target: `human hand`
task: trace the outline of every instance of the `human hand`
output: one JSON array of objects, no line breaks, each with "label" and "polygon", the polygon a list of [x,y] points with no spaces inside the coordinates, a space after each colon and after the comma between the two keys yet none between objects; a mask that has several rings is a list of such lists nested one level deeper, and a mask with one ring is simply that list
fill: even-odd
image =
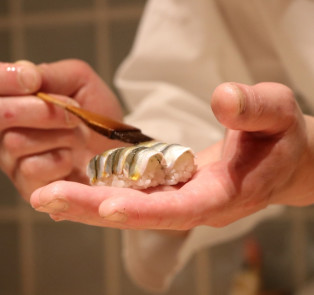
[{"label": "human hand", "polygon": [[120,143],[110,140],[92,131],[85,126],[76,118],[60,108],[48,104],[31,95],[38,91],[51,93],[70,103],[78,104],[84,108],[94,112],[98,112],[118,120],[122,120],[122,114],[120,106],[114,95],[90,67],[83,62],[76,60],[66,60],[55,63],[36,65],[29,62],[19,62],[14,64],[0,63],[0,167],[10,178],[24,198],[28,199],[35,189],[56,180],[63,179],[88,183],[85,173],[85,167],[91,157],[107,148],[114,147]]},{"label": "human hand", "polygon": [[161,229],[184,230],[200,225],[223,226],[273,204],[306,205],[313,202],[313,196],[309,193],[314,190],[313,180],[313,157],[311,149],[313,141],[309,128],[313,128],[313,119],[302,115],[291,90],[281,84],[263,83],[252,86],[230,83],[225,83],[216,89],[212,98],[212,108],[219,121],[228,128],[225,140],[197,154],[198,171],[190,181],[182,185],[171,187],[159,187],[145,191],[107,187],[94,187],[68,182],[56,182],[35,191],[31,199],[32,206],[37,210],[49,213],[54,220],[68,220],[101,226],[138,229]]}]

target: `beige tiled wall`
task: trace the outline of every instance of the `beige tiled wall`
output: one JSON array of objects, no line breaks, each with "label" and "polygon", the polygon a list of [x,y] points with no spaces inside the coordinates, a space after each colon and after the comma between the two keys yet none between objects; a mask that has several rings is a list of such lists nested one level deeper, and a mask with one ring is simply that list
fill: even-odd
[{"label": "beige tiled wall", "polygon": [[[95,228],[89,226],[65,222],[55,223],[43,214],[36,213],[21,199],[4,174],[0,175],[0,295],[104,295],[133,295],[148,294],[135,286],[129,279],[122,266],[121,257],[120,232],[116,230]],[[130,48],[145,1],[140,0],[0,0],[0,61],[14,61],[20,59],[29,59],[36,63],[52,61],[65,58],[79,58],[87,61],[112,87],[112,80],[115,70]],[[251,233],[260,243],[263,253],[263,285],[269,289],[283,289],[292,291],[314,273],[314,223],[312,208],[289,210],[281,217],[261,224]],[[176,280],[168,295],[203,295],[208,294],[227,295],[231,278],[243,263],[242,256],[244,236],[231,242],[200,252]]]}]

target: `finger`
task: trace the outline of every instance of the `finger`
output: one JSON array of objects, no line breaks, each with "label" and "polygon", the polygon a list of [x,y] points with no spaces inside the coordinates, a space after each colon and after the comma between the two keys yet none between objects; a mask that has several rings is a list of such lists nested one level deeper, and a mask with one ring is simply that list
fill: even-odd
[{"label": "finger", "polygon": [[41,79],[40,74],[38,70],[35,65],[30,62],[26,61],[21,61],[16,63],[0,63],[0,95],[17,95],[33,93],[39,89],[41,84]]},{"label": "finger", "polygon": [[262,83],[251,86],[235,83],[224,83],[216,88],[212,96],[211,104],[213,111],[220,122],[225,126],[230,129],[248,131],[255,131],[273,134],[279,133],[285,131],[296,122],[301,113],[295,99],[292,91],[287,87],[281,84],[275,83]]},{"label": "finger", "polygon": [[[34,96],[26,96],[22,97],[9,97],[0,99],[0,130],[16,127],[40,128],[44,129],[57,128],[73,128],[79,125],[80,121],[78,118],[59,107],[57,107],[42,101]],[[62,97],[57,98],[68,102],[69,99]]]},{"label": "finger", "polygon": [[[81,220],[86,220],[97,213],[97,223],[104,225],[110,223],[110,225],[119,228],[127,228],[142,229],[146,228],[155,229],[186,229],[190,228],[197,222],[196,218],[192,217],[197,210],[194,204],[195,202],[183,194],[177,193],[177,191],[147,193],[131,189],[107,187],[93,187],[67,182],[57,182],[44,187],[38,191],[34,192],[31,198],[31,203],[34,208],[48,213],[53,214],[59,218],[73,220],[75,216]],[[68,204],[66,210],[52,209],[50,204],[56,200],[62,200]],[[95,216],[92,221],[95,223]]]},{"label": "finger", "polygon": [[[71,96],[84,87],[88,87],[89,84],[99,80],[101,80],[98,77],[88,64],[82,61],[78,60],[70,60],[63,60],[47,64],[42,64],[38,66],[40,72],[42,77],[42,91],[62,94],[67,96]],[[91,92],[90,95],[94,95]]]},{"label": "finger", "polygon": [[[35,209],[40,208],[45,208],[49,204],[55,200],[61,200],[67,204],[67,207],[69,207],[68,205],[76,203],[97,210],[99,203],[105,198],[104,194],[97,193],[96,187],[92,187],[88,186],[78,183],[63,181],[57,181],[59,182],[52,183],[46,186],[35,191],[32,195],[30,200],[32,205]],[[64,210],[58,210],[48,213],[56,213]],[[90,197],[86,197],[88,193]]]},{"label": "finger", "polygon": [[[129,198],[129,196],[122,196],[112,197],[103,201],[99,208],[99,214],[104,220],[112,222],[122,225],[126,225],[131,228],[138,229],[167,229],[186,230],[191,228],[193,223],[192,212],[194,207],[188,206],[189,202],[183,199],[182,195],[176,192],[159,193],[155,192],[155,193],[143,195],[136,195]],[[188,213],[186,208],[192,209]],[[188,207],[182,206],[184,202]]]},{"label": "finger", "polygon": [[67,130],[50,130],[49,132],[42,130],[27,129],[23,128],[24,129],[11,129],[4,133],[2,139],[2,143],[0,149],[0,160],[3,171],[4,169],[9,175],[16,166],[19,159],[23,157],[24,158],[31,156],[42,154],[48,151],[55,150],[59,148],[65,148],[69,149],[80,144],[75,132]]},{"label": "finger", "polygon": [[[91,214],[91,211],[87,208],[83,208],[83,210],[80,210],[80,214],[71,215],[67,213],[66,214],[58,213],[53,214],[49,214],[50,218],[54,220],[55,221],[69,221],[79,223],[81,223],[94,226],[105,227],[124,229],[129,229],[128,227],[123,225],[119,226],[115,223],[110,222],[106,222],[104,219],[100,218],[98,213],[96,212]],[[56,207],[55,203],[54,203],[49,205],[53,208],[54,208]],[[41,212],[45,213],[45,209]],[[74,205],[72,206],[72,210]]]},{"label": "finger", "polygon": [[[144,195],[142,192],[130,189],[126,189],[106,187],[92,187],[76,183],[66,182],[57,182],[46,186],[34,192],[31,197],[31,204],[36,210],[48,213],[53,214],[54,218],[60,219],[64,219],[83,222],[96,223],[103,226],[110,225],[117,228],[126,228],[132,220],[132,213],[127,209],[124,215],[125,219],[121,220],[106,218],[101,217],[98,212],[99,207],[102,202],[108,198],[117,199],[115,198],[123,196],[135,200],[135,203],[127,204],[133,207],[137,207],[135,198]],[[127,220],[127,215],[130,218]]]},{"label": "finger", "polygon": [[38,211],[42,212],[49,213],[52,218],[57,221],[62,220],[66,220],[99,226],[104,226],[117,227],[119,226],[114,226],[114,223],[106,221],[98,215],[98,208],[101,202],[106,198],[106,194],[102,193],[95,193],[97,188],[88,186],[78,183],[62,181],[59,181],[43,187],[35,191],[30,198],[31,205]]},{"label": "finger", "polygon": [[72,171],[73,167],[73,152],[68,149],[56,149],[43,154],[31,156],[20,160],[18,169],[13,177],[14,181],[17,185],[22,195],[28,200],[33,191],[38,188],[48,184],[59,179],[63,179],[69,175]]},{"label": "finger", "polygon": [[111,90],[106,86],[102,80],[87,63],[79,60],[64,60],[48,64],[42,64],[38,66],[40,73],[41,71],[42,81],[41,91],[61,94],[72,97],[80,103],[82,107],[94,112],[101,113],[113,118],[122,120],[123,116],[119,102]]}]

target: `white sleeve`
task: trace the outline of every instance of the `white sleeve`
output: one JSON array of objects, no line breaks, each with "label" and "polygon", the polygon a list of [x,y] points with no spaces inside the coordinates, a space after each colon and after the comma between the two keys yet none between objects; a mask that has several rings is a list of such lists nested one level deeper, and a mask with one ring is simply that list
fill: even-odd
[{"label": "white sleeve", "polygon": [[221,83],[230,80],[246,83],[251,83],[244,61],[228,32],[216,7],[212,0],[180,0],[153,0],[148,3],[133,47],[131,52],[118,71],[115,82],[130,112],[125,121],[140,127],[145,133],[168,142],[176,142],[188,145],[197,151],[206,147],[222,137],[222,129],[212,114],[209,103],[212,91]]},{"label": "white sleeve", "polygon": [[271,218],[276,216],[282,212],[283,207],[279,206],[272,206],[231,224],[223,228],[214,228],[207,226],[199,226],[190,231],[187,236],[172,236],[160,231],[125,231],[123,237],[123,256],[126,269],[130,277],[141,287],[151,291],[163,291],[167,289],[176,275],[186,264],[196,252],[206,247],[212,246],[232,240],[252,230],[254,226],[267,218]]},{"label": "white sleeve", "polygon": [[[226,81],[252,82],[240,53],[230,37],[219,11],[212,0],[152,0],[147,6],[131,53],[119,69],[116,79],[116,84],[130,112],[126,119],[127,122],[137,126],[150,136],[169,142],[176,142],[190,146],[197,151],[202,149],[222,138],[223,130],[212,114],[209,103],[210,96],[216,86]],[[175,274],[180,270],[195,251],[202,247],[226,240],[249,229],[262,214],[252,217],[252,223],[248,219],[226,228],[217,230],[207,227],[202,227],[192,230],[187,238],[170,237],[153,231],[125,231],[123,240],[125,265],[131,277],[140,285],[148,289],[160,290],[167,287]]]}]

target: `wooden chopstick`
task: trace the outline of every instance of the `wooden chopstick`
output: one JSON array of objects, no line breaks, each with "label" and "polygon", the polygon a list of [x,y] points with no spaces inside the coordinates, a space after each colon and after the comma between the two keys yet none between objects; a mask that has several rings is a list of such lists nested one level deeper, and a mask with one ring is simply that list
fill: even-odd
[{"label": "wooden chopstick", "polygon": [[129,143],[136,144],[147,141],[153,140],[152,138],[142,133],[141,130],[135,127],[92,112],[86,110],[82,108],[71,105],[43,92],[39,92],[35,95],[46,102],[51,103],[65,109],[81,119],[86,125],[95,131],[111,139],[116,139],[125,142]]}]

